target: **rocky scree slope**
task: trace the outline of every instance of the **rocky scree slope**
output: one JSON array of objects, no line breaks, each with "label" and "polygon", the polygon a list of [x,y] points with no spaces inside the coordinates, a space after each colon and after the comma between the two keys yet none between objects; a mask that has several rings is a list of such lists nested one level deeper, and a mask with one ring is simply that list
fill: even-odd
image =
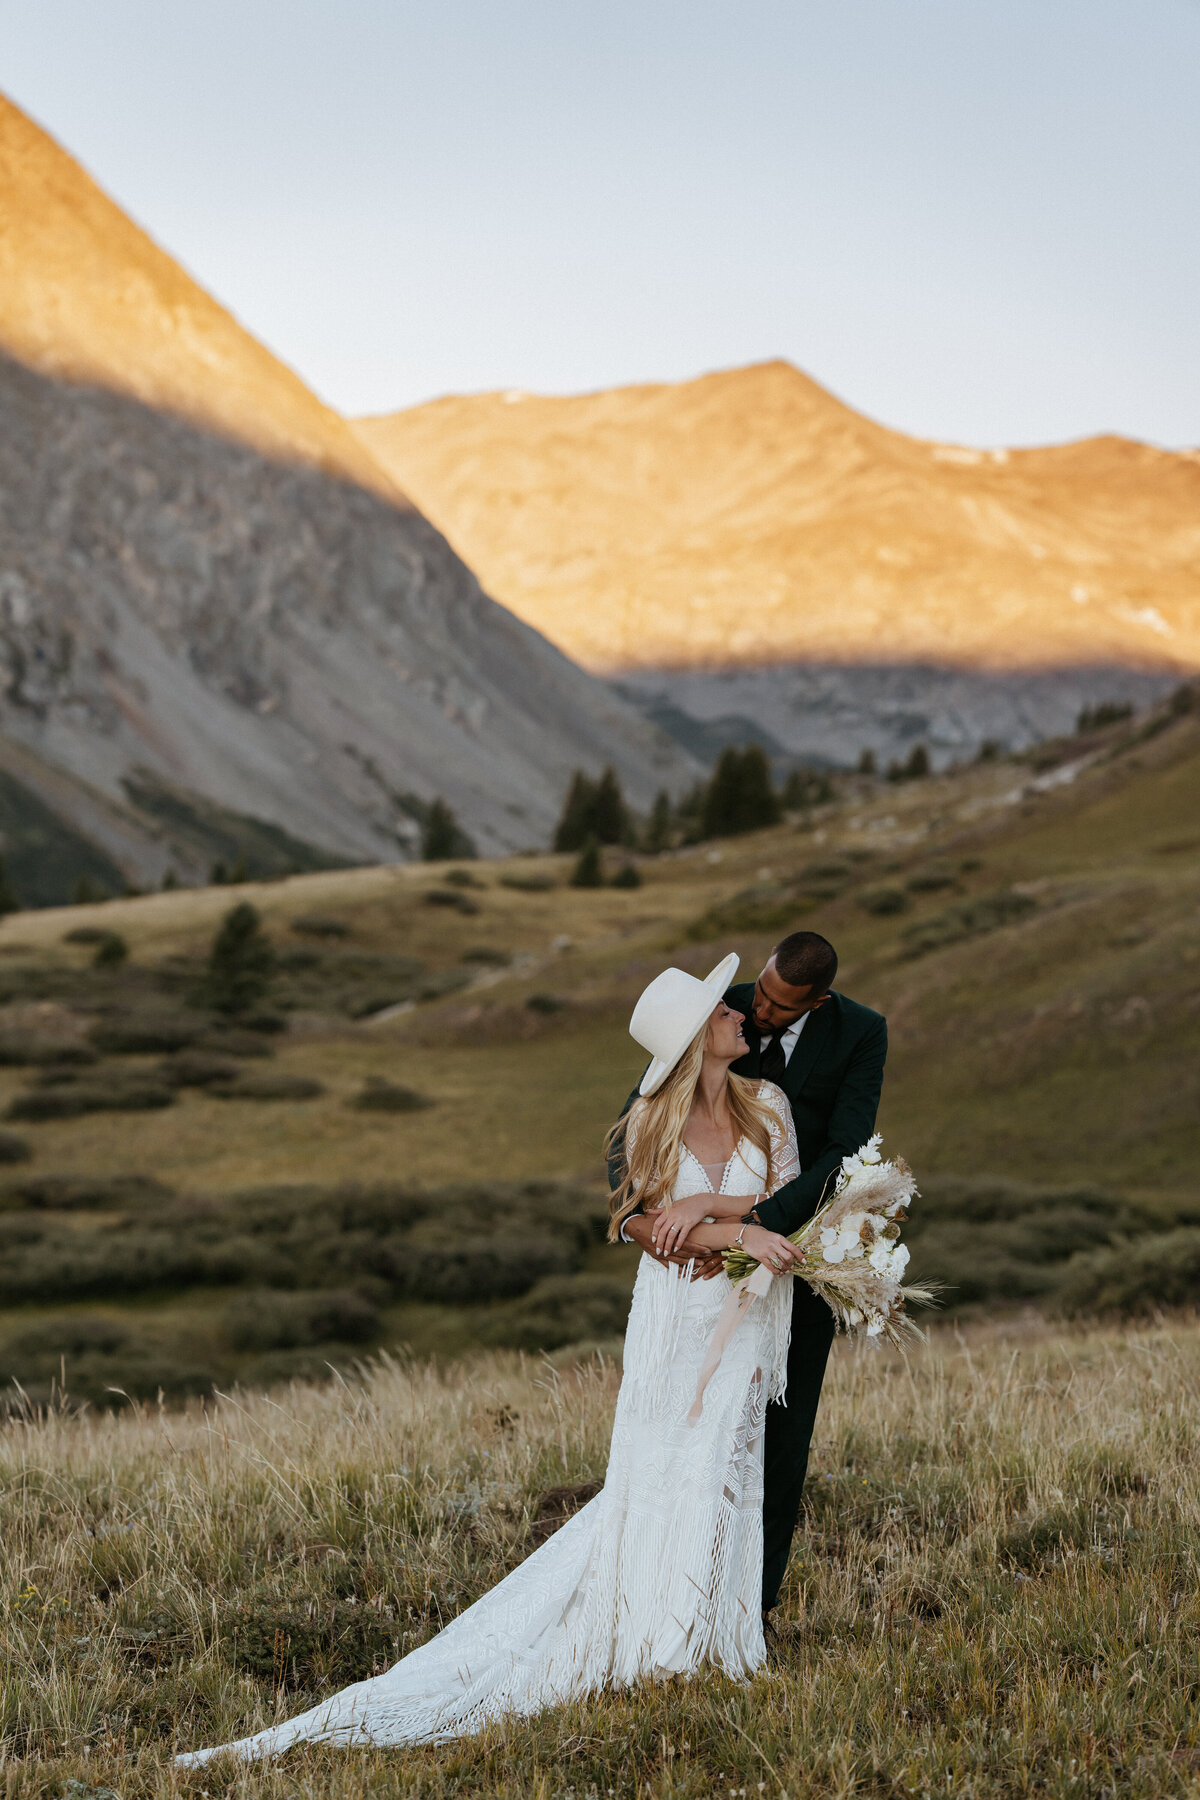
[{"label": "rocky scree slope", "polygon": [[572,767],[613,762],[635,803],[690,777],[695,765],[611,692],[488,597],[436,530],[416,510],[302,463],[285,463],[101,387],[62,383],[4,358],[0,373],[0,735],[8,741],[0,762],[141,880],[194,869],[200,852],[171,835],[170,820],[206,804],[265,821],[329,856],[366,861],[411,853],[422,802],[443,795],[485,852],[544,842]]}]

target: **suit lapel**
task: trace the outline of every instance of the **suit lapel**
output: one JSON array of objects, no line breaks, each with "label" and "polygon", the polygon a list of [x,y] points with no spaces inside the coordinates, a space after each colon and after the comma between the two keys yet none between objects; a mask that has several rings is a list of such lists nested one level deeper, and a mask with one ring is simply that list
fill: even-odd
[{"label": "suit lapel", "polygon": [[831,1039],[834,1029],[834,1013],[836,998],[832,998],[810,1016],[795,1046],[784,1072],[782,1088],[790,1100],[794,1100],[801,1090],[818,1058]]}]

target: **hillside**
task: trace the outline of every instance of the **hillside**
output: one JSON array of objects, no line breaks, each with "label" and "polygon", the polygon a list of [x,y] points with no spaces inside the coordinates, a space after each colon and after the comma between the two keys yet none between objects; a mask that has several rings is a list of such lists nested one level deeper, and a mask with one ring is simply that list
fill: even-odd
[{"label": "hillside", "polygon": [[[911,1226],[920,1267],[948,1283],[952,1308],[1064,1303],[1103,1291],[1111,1241],[1138,1238],[1141,1295],[1200,1292],[1200,1194],[1193,1157],[1200,1095],[1200,713],[1162,709],[1146,719],[1010,761],[902,785],[846,778],[836,799],[774,830],[640,859],[640,888],[572,889],[567,858],[323,872],[231,890],[214,888],[13,916],[0,924],[0,1155],[27,1157],[0,1177],[0,1361],[36,1391],[69,1348],[76,1392],[191,1390],[234,1378],[273,1380],[385,1342],[456,1355],[480,1342],[531,1350],[613,1338],[627,1305],[628,1257],[600,1245],[599,1143],[641,1067],[626,1024],[639,989],[668,960],[702,972],[733,946],[753,972],[781,931],[802,922],[829,933],[843,955],[839,988],[887,1013],[892,1038],[881,1123],[889,1147],[912,1161],[927,1195]],[[262,1025],[231,1027],[193,1004],[210,940],[227,907],[242,897],[260,907],[278,958]],[[92,966],[112,932],[128,943],[128,961]]]},{"label": "hillside", "polygon": [[364,441],[478,572],[489,591],[593,670],[750,668],[784,664],[932,664],[995,671],[1110,665],[1200,667],[1200,453],[1171,453],[1114,436],[1046,448],[987,451],[915,440],[856,413],[788,363],[771,362],[674,385],[647,385],[561,399],[509,392],[445,399],[357,424]]},{"label": "hillside", "polygon": [[1195,1794],[1195,1652],[1200,1616],[1195,1580],[1200,1336],[1193,1321],[1163,1329],[942,1331],[908,1359],[835,1348],[815,1435],[805,1514],[780,1613],[791,1641],[750,1683],[705,1675],[598,1696],[452,1744],[408,1749],[304,1747],[278,1763],[179,1771],[168,1758],[296,1714],[336,1688],[384,1670],[493,1586],[593,1492],[605,1469],[617,1378],[607,1358],[559,1370],[494,1354],[447,1373],[390,1361],[357,1382],[294,1387],[273,1399],[243,1391],[176,1414],[150,1406],[118,1419],[60,1412],[0,1435],[0,1551],[8,1577],[0,1750],[12,1762],[11,1792],[153,1800],[167,1794],[313,1800],[542,1800],[612,1794],[622,1800],[708,1800],[714,1795],[889,1796],[1127,1795],[1133,1800],[1188,1800]]},{"label": "hillside", "polygon": [[[62,868],[113,885],[203,878],[216,860],[266,873],[411,855],[426,807],[444,797],[484,853],[544,844],[572,769],[613,763],[640,804],[697,773],[689,757],[613,693],[489,598],[442,537],[378,470],[359,440],[121,213],[62,150],[5,101],[0,104],[0,769],[6,774],[5,843],[19,860],[30,828],[51,832]],[[45,879],[19,876],[18,892],[46,899]],[[48,897],[69,898],[71,877]]]},{"label": "hillside", "polygon": [[341,418],[319,400],[113,203],[70,155],[10,101],[0,94],[0,349],[44,375],[75,383],[96,383],[288,461],[296,460],[395,497],[397,489]]}]

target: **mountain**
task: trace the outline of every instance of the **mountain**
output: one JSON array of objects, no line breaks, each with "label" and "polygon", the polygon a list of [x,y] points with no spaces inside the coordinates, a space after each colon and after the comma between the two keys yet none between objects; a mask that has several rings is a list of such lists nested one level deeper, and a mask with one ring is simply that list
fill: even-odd
[{"label": "mountain", "polygon": [[864,418],[782,360],[672,385],[638,386],[567,399],[510,392],[450,398],[358,424],[361,437],[502,601],[593,670],[612,672],[640,668],[724,668],[794,663],[928,663],[998,670],[1098,664],[1200,667],[1200,452],[1172,453],[1113,436],[1041,449],[987,451],[916,440]]},{"label": "mountain", "polygon": [[92,180],[74,159],[9,100],[0,94],[0,347],[30,368],[67,381],[99,384],[276,456],[300,461],[393,495],[396,489],[350,428],[155,244]]},{"label": "mountain", "polygon": [[6,854],[30,843],[53,813],[67,863],[78,839],[140,884],[173,870],[193,880],[215,860],[242,860],[255,872],[411,855],[427,805],[442,796],[485,852],[543,844],[573,767],[614,765],[635,804],[698,773],[689,756],[613,692],[486,595],[470,570],[374,462],[359,438],[155,247],[57,146],[6,102],[0,115],[0,762],[11,804],[0,812]]}]

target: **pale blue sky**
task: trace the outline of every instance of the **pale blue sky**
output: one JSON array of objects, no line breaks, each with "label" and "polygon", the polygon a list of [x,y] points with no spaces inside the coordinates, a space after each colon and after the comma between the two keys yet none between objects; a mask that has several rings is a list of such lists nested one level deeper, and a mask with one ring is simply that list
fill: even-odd
[{"label": "pale blue sky", "polygon": [[868,414],[918,434],[983,443],[1038,442],[1115,429],[1170,444],[1200,443],[1200,0],[420,0],[0,0],[0,85],[70,148],[130,213],[330,401],[348,411],[382,411],[446,392],[502,387],[569,392],[786,356]]}]

